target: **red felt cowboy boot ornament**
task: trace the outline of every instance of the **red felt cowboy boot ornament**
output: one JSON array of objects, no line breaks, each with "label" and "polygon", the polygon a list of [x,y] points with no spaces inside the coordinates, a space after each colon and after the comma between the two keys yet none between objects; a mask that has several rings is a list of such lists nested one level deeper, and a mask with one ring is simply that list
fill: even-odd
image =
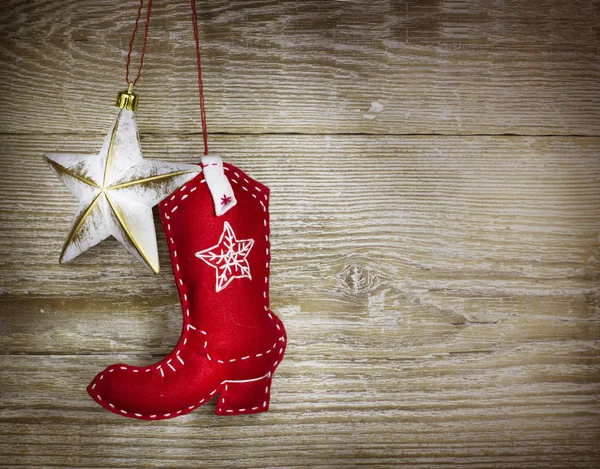
[{"label": "red felt cowboy boot ornament", "polygon": [[[116,364],[99,373],[88,386],[90,396],[106,409],[119,415],[148,420],[168,419],[186,414],[217,397],[216,415],[252,414],[268,410],[272,378],[283,357],[286,346],[286,333],[282,323],[269,308],[270,235],[269,218],[269,189],[234,166],[224,163],[218,156],[208,155],[208,151],[195,0],[191,0],[196,47],[204,153],[199,168],[142,160],[133,112],[138,104],[132,89],[140,75],[146,44],[152,0],[148,1],[144,42],[137,78],[129,82],[129,61],[143,5],[141,0],[130,45],[126,79],[130,89],[119,96],[120,111],[100,153],[101,158],[73,155],[46,156],[51,167],[80,199],[81,207],[66,245],[69,260],[111,234],[116,237],[138,258],[154,271],[158,272],[158,259],[150,206],[164,198],[159,206],[162,225],[167,241],[183,313],[182,335],[175,349],[160,362],[144,367]],[[144,223],[140,223],[134,209],[144,202]],[[150,195],[147,185],[156,185]]]},{"label": "red felt cowboy boot ornament", "polygon": [[167,240],[183,312],[183,333],[174,351],[155,365],[144,367],[134,367],[121,364],[110,366],[93,380],[88,389],[91,396],[106,409],[121,415],[149,420],[171,418],[188,413],[218,395],[216,415],[231,415],[261,412],[268,409],[272,377],[284,354],[286,343],[286,334],[282,323],[269,309],[269,262],[270,256],[268,207],[269,189],[230,164],[223,165],[219,157],[206,155],[202,160],[203,172],[160,204],[161,221]]}]

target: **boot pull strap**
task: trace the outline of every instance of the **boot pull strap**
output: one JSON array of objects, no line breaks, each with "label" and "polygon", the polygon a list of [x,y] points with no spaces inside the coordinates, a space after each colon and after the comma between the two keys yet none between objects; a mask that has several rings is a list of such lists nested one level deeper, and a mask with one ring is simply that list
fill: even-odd
[{"label": "boot pull strap", "polygon": [[206,182],[214,202],[216,216],[220,216],[224,214],[230,209],[236,205],[237,201],[230,183],[224,172],[222,159],[216,155],[212,154],[201,157],[201,162],[202,168]]}]

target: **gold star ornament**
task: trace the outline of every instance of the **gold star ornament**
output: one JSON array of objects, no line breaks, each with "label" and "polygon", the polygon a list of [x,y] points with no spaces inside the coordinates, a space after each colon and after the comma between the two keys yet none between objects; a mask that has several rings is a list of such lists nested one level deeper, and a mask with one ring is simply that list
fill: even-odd
[{"label": "gold star ornament", "polygon": [[143,159],[134,112],[138,96],[131,94],[131,87],[128,95],[124,93],[119,96],[121,107],[99,153],[94,155],[76,154],[45,154],[44,158],[58,177],[80,202],[59,259],[60,263],[68,262],[95,245],[112,235],[135,257],[155,273],[159,272],[158,254],[152,208],[178,188],[196,176],[202,170],[196,165]]}]

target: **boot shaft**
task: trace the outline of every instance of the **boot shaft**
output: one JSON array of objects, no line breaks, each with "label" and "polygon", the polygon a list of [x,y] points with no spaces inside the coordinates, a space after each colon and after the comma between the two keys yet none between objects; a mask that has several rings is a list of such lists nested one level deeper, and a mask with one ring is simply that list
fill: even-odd
[{"label": "boot shaft", "polygon": [[281,335],[282,326],[269,309],[269,275],[270,253],[268,200],[270,190],[231,165],[224,165],[225,171],[232,185],[238,204],[220,217],[215,216],[212,197],[201,173],[160,204],[161,219],[166,234],[177,284],[184,308],[184,318],[194,327],[207,333],[210,338],[209,348],[215,353],[224,357],[249,355],[263,351],[276,342]]}]

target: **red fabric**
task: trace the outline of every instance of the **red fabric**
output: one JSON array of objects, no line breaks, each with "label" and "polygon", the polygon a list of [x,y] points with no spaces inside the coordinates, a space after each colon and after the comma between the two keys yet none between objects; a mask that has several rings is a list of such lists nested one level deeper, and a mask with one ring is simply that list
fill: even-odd
[{"label": "red fabric", "polygon": [[148,367],[136,367],[120,364],[111,366],[95,377],[88,387],[88,392],[104,408],[120,415],[149,420],[170,418],[186,414],[218,395],[216,414],[223,415],[262,412],[268,409],[272,376],[284,355],[287,336],[282,323],[269,309],[269,269],[270,255],[268,206],[270,190],[233,166],[225,164],[225,171],[232,184],[238,204],[224,215],[216,218],[212,199],[202,173],[160,204],[161,221],[167,240],[183,311],[183,334],[173,352],[159,362]]}]

